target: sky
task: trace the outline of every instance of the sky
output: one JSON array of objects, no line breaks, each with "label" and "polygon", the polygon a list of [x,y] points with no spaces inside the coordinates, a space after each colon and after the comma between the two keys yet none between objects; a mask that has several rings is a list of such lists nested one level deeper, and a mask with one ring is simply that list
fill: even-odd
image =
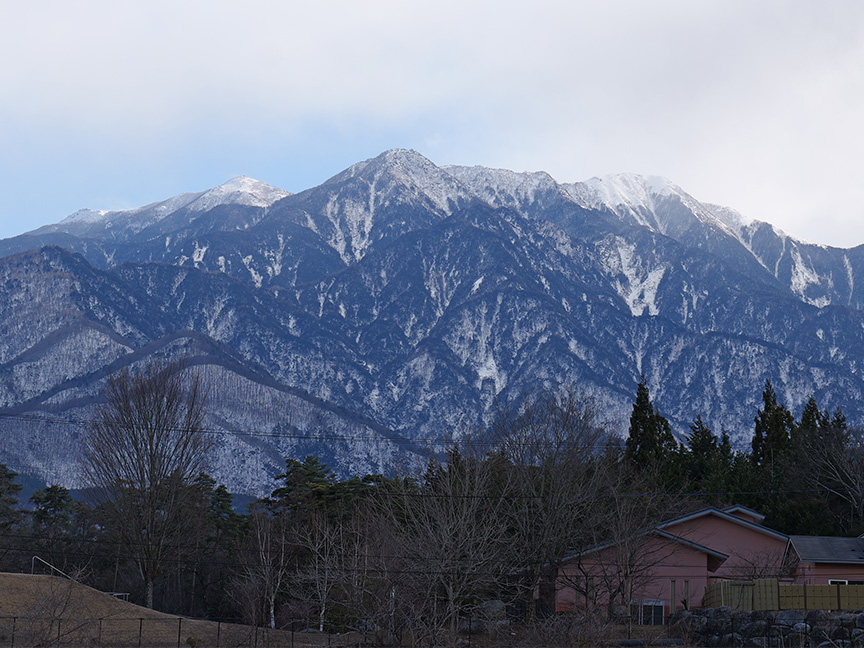
[{"label": "sky", "polygon": [[0,238],[58,221],[80,208],[124,209],[215,186],[244,174],[293,192],[315,186],[352,164],[393,148],[412,148],[438,164],[481,165],[523,171],[545,170],[562,183],[620,172],[665,176],[699,200],[733,207],[748,218],[771,222],[790,234],[813,242],[844,247],[864,244],[864,3],[859,0],[598,0],[512,2],[507,0],[222,1],[45,0],[0,3]]}]

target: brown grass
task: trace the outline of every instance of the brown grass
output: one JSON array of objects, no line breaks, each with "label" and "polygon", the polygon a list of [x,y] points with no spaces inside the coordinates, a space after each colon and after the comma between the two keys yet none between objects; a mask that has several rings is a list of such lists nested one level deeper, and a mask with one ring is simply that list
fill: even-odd
[{"label": "brown grass", "polygon": [[103,646],[155,648],[169,647],[200,648],[253,646],[258,648],[331,646],[335,648],[356,643],[363,637],[346,635],[293,634],[289,632],[232,624],[211,622],[169,615],[132,604],[68,579],[53,576],[0,573],[0,646]]}]

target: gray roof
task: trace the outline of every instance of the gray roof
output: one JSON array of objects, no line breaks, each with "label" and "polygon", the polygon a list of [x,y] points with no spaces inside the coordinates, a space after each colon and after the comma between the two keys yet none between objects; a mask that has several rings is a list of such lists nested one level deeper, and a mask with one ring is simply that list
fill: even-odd
[{"label": "gray roof", "polygon": [[860,564],[864,564],[864,539],[826,536],[789,536],[789,541],[800,559],[806,562]]}]

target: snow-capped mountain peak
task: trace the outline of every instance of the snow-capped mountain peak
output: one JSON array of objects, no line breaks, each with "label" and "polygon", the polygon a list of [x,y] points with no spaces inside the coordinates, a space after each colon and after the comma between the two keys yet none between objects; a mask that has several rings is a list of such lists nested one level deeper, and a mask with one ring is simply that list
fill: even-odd
[{"label": "snow-capped mountain peak", "polygon": [[622,208],[632,209],[654,204],[656,197],[677,196],[688,196],[685,192],[663,176],[647,176],[629,173],[621,173],[592,178],[585,181],[567,185],[570,194],[585,207],[592,208],[608,207],[614,210]]},{"label": "snow-capped mountain peak", "polygon": [[94,210],[85,208],[77,211],[63,219],[61,222],[66,223],[93,223],[99,221],[109,212],[105,210]]},{"label": "snow-capped mountain peak", "polygon": [[[694,217],[703,223],[719,229],[739,239],[738,228],[716,214],[714,210],[700,202],[663,176],[622,173],[592,178],[586,181],[565,185],[565,189],[578,204],[590,209],[607,209],[624,218],[631,218],[637,223],[661,234],[668,235],[687,228]],[[687,210],[670,210],[666,207],[671,202],[679,202]]]},{"label": "snow-capped mountain peak", "polygon": [[216,206],[229,203],[257,207],[268,207],[277,201],[290,195],[290,193],[260,181],[241,175],[233,178],[224,183],[205,192],[186,206],[190,211],[206,211]]}]

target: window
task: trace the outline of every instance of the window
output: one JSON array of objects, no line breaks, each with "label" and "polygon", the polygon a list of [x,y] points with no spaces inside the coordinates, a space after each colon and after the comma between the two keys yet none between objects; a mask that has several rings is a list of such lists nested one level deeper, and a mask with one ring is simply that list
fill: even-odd
[{"label": "window", "polygon": [[661,600],[643,600],[631,602],[630,609],[633,622],[642,625],[664,625],[664,602]]}]

